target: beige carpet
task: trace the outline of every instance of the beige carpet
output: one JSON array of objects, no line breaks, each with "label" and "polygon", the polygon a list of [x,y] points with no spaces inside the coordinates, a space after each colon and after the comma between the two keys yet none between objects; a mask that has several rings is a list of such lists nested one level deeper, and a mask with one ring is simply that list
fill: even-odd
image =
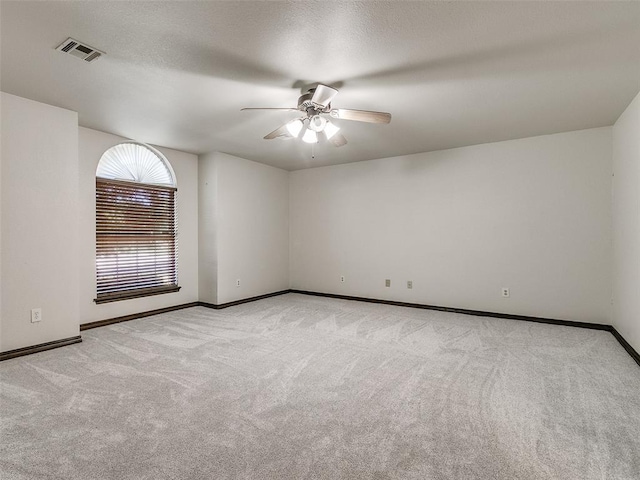
[{"label": "beige carpet", "polygon": [[83,332],[83,343],[0,363],[0,479],[181,479],[562,479],[640,479],[640,369],[608,332],[288,294],[218,311],[197,307]]}]

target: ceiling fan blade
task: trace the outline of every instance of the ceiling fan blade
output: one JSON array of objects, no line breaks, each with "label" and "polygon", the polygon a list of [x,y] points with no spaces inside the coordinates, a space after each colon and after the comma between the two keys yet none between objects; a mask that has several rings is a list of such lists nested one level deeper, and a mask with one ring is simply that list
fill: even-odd
[{"label": "ceiling fan blade", "polygon": [[310,101],[323,107],[327,107],[339,91],[331,87],[325,86],[327,85],[318,84]]},{"label": "ceiling fan blade", "polygon": [[334,109],[329,113],[333,118],[372,123],[390,123],[391,119],[391,113],[359,110],[343,109]]},{"label": "ceiling fan blade", "polygon": [[340,147],[348,143],[346,139],[343,135],[339,133],[335,133],[332,137],[327,140],[336,147]]},{"label": "ceiling fan blade", "polygon": [[268,140],[269,139],[274,139],[280,137],[291,137],[291,136],[286,128],[287,124],[284,124],[276,129],[265,136],[263,138]]},{"label": "ceiling fan blade", "polygon": [[241,111],[250,110],[270,110],[289,111],[299,111],[298,108],[290,107],[275,108],[269,107],[246,107],[241,109]]}]

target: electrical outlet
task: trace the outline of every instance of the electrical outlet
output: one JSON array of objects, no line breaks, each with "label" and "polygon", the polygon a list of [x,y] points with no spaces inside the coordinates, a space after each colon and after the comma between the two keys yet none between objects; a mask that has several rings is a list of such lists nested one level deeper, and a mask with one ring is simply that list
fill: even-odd
[{"label": "electrical outlet", "polygon": [[408,289],[412,289],[413,287],[413,283],[410,279],[408,282],[407,280],[407,287]]},{"label": "electrical outlet", "polygon": [[41,322],[42,318],[42,309],[40,308],[33,308],[35,309],[31,309],[31,323]]},{"label": "electrical outlet", "polygon": [[503,287],[502,290],[502,297],[508,298],[509,296],[510,298],[510,289],[507,287]]},{"label": "electrical outlet", "polygon": [[241,285],[241,281],[242,280],[238,279],[236,281],[236,287],[240,287]]},{"label": "electrical outlet", "polygon": [[385,287],[390,287],[391,285],[391,281],[390,279],[386,279],[385,282]]},{"label": "electrical outlet", "polygon": [[345,278],[346,277],[342,276],[341,275],[340,280],[343,284],[345,282]]}]

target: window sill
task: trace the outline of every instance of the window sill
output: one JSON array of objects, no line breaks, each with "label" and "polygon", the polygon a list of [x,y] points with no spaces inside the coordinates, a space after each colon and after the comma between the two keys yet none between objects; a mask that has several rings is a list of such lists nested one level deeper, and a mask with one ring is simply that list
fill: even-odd
[{"label": "window sill", "polygon": [[100,304],[118,301],[133,299],[162,294],[178,292],[182,287],[175,285],[174,286],[157,288],[129,290],[129,291],[106,294],[98,296],[94,301],[96,304]]}]

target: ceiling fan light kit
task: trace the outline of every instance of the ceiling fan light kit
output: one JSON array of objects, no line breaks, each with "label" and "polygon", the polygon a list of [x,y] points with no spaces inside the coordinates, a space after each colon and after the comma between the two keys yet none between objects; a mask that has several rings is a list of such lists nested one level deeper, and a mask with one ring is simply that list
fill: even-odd
[{"label": "ceiling fan light kit", "polygon": [[297,108],[288,107],[282,108],[245,108],[241,110],[264,110],[299,111],[304,112],[306,116],[290,121],[263,137],[268,140],[276,138],[298,138],[306,123],[307,127],[301,139],[304,143],[318,143],[319,137],[318,133],[322,133],[326,139],[336,147],[344,146],[348,142],[343,135],[338,133],[341,128],[324,117],[327,115],[334,119],[356,121],[370,123],[391,123],[391,113],[371,111],[344,109],[331,109],[331,102],[339,91],[323,84],[318,85],[299,97]]}]

